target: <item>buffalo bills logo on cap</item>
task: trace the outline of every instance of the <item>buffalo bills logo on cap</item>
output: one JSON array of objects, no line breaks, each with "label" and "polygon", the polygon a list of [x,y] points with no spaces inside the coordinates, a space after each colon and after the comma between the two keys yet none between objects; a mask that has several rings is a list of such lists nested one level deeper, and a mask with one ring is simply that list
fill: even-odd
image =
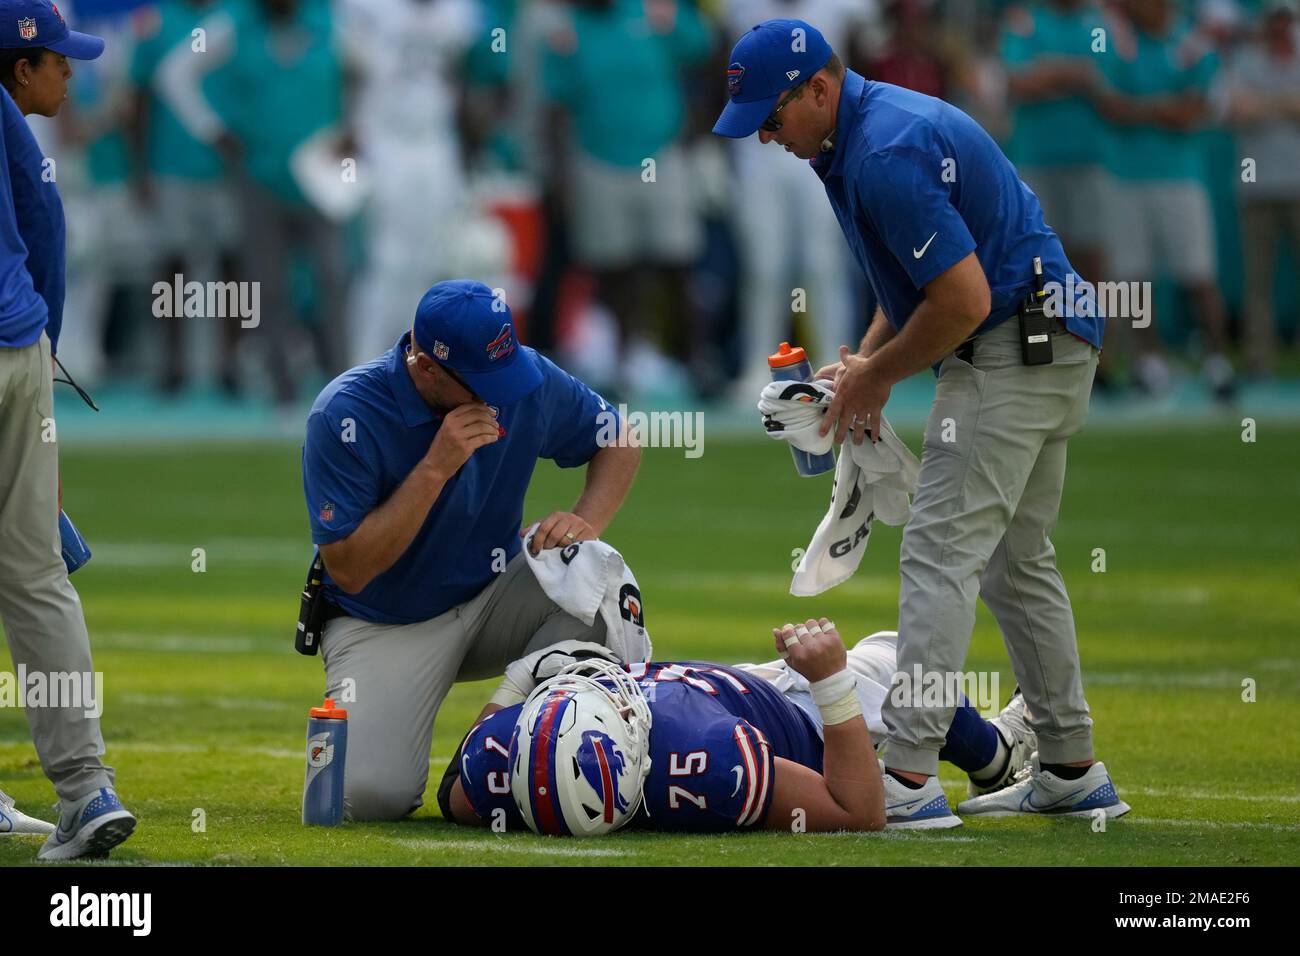
[{"label": "buffalo bills logo on cap", "polygon": [[29,17],[18,20],[19,35],[23,40],[28,41],[34,39],[37,35],[37,27],[35,19]]},{"label": "buffalo bills logo on cap", "polygon": [[495,361],[511,353],[514,349],[512,330],[510,323],[505,323],[497,337],[487,344],[486,349],[489,359]]},{"label": "buffalo bills logo on cap", "polygon": [[732,63],[726,71],[728,94],[734,97],[740,93],[741,86],[741,82],[745,72],[745,67],[739,63]]},{"label": "buffalo bills logo on cap", "polygon": [[618,783],[625,770],[625,759],[612,738],[600,731],[590,730],[584,732],[576,754],[576,758],[584,778],[596,793],[603,806],[603,819],[606,824],[613,824],[615,811],[627,812],[628,802],[619,790]]}]

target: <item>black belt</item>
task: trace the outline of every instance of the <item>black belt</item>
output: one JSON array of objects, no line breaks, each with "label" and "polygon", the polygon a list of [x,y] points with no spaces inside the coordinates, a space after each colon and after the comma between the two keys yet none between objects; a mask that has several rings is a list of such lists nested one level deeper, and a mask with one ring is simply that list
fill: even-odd
[{"label": "black belt", "polygon": [[322,615],[322,623],[340,617],[349,616],[347,612],[338,605],[328,600],[324,600],[324,607]]}]

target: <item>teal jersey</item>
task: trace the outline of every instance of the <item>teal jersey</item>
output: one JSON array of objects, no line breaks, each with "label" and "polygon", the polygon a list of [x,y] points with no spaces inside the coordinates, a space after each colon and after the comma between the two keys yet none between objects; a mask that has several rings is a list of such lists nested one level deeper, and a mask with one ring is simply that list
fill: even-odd
[{"label": "teal jersey", "polygon": [[[1102,164],[1109,161],[1109,129],[1087,97],[1080,95],[1070,95],[1048,100],[1014,104],[1007,154],[1016,164],[1030,167]],[[1050,60],[1068,57],[1095,64],[1100,71],[1104,60],[1113,55],[1101,11],[1091,3],[1071,12],[1062,12],[1051,3],[1041,2],[1028,7],[1017,6],[1007,10],[1001,42],[1002,56],[1010,73]]]},{"label": "teal jersey", "polygon": [[565,107],[573,117],[578,143],[586,154],[611,165],[634,168],[679,137],[687,113],[679,70],[700,60],[707,54],[711,40],[708,26],[689,3],[679,1],[674,25],[668,32],[657,32],[647,21],[641,0],[618,0],[605,11],[573,10],[572,33],[565,41],[552,40],[543,60],[543,79],[547,97]]},{"label": "teal jersey", "polygon": [[[1135,30],[1127,37],[1117,38],[1115,54],[1106,63],[1106,79],[1116,91],[1130,96],[1145,97],[1165,96],[1191,91],[1207,94],[1218,68],[1218,60],[1213,50],[1186,26],[1179,26],[1161,38]],[[1178,132],[1146,124],[1116,127],[1116,149],[1111,171],[1125,180],[1201,181],[1205,174],[1205,139],[1200,131]]]},{"label": "teal jersey", "polygon": [[[163,101],[151,89],[162,59],[178,45],[193,43],[193,30],[203,18],[217,8],[211,5],[202,8],[177,0],[169,0],[160,6],[145,28],[145,34],[136,46],[130,67],[130,80],[135,87],[149,92],[146,158],[150,173],[192,180],[212,180],[223,176],[225,166],[220,156],[212,147],[192,137]],[[222,70],[204,78],[203,93],[220,113]]]},{"label": "teal jersey", "polygon": [[305,201],[288,166],[294,150],[317,132],[342,120],[342,69],[328,0],[302,0],[292,21],[282,23],[268,19],[254,0],[235,0],[227,8],[235,23],[235,50],[224,70],[225,102],[212,104],[243,145],[246,168],[251,178],[285,200]]}]

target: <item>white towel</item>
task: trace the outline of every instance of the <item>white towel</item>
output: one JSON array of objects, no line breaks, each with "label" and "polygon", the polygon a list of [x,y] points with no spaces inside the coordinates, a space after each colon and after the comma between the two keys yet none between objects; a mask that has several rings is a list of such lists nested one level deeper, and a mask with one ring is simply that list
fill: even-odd
[{"label": "white towel", "polygon": [[[790,592],[794,596],[812,596],[833,588],[854,574],[865,551],[873,519],[898,527],[906,522],[910,509],[909,495],[915,491],[920,462],[882,416],[879,441],[854,444],[851,438],[841,446],[830,509],[819,525],[794,574]],[[830,381],[807,383],[773,382],[764,388],[758,405],[767,434],[813,454],[826,454],[833,446],[833,432],[823,436],[817,432],[834,396]]]},{"label": "white towel", "polygon": [[526,530],[524,552],[529,566],[545,593],[563,610],[591,627],[598,613],[606,625],[606,645],[626,663],[642,663],[651,660],[652,645],[644,624],[643,600],[635,578],[618,551],[599,539],[572,543],[562,548],[543,549],[535,557],[528,546],[539,524],[535,523]]}]

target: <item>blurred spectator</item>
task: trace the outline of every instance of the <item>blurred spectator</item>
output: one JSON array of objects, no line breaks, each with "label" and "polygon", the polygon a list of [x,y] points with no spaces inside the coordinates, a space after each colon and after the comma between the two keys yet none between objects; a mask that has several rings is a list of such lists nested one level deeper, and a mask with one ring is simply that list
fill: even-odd
[{"label": "blurred spectator", "polygon": [[1252,161],[1254,176],[1242,178],[1239,194],[1247,274],[1245,310],[1245,360],[1250,373],[1262,376],[1272,374],[1276,350],[1275,267],[1284,236],[1290,236],[1293,253],[1300,257],[1300,38],[1296,35],[1300,4],[1293,0],[1269,0],[1258,39],[1238,56],[1223,83],[1227,120],[1238,129],[1239,155]]},{"label": "blurred spectator", "polygon": [[[814,341],[800,341],[811,355],[832,358],[841,343],[855,348],[869,317],[854,315],[851,260],[821,180],[804,163],[798,162],[776,145],[762,145],[756,136],[730,142],[736,173],[734,209],[742,268],[740,296],[740,377],[734,389],[737,400],[753,402],[772,376],[765,360],[790,333],[795,288],[806,291],[804,309],[812,315]],[[726,9],[728,43],[733,43],[756,24],[772,18],[796,18],[817,26],[835,51],[859,48],[868,42],[865,35],[876,26],[875,0],[731,0]]]},{"label": "blurred spectator", "polygon": [[681,141],[686,117],[682,69],[705,58],[710,48],[711,31],[692,6],[681,0],[573,0],[564,22],[549,32],[543,62],[543,86],[552,106],[545,126],[551,159],[546,172],[555,207],[566,211],[574,259],[596,277],[598,298],[613,312],[619,326],[620,366],[613,383],[620,390],[627,387],[626,357],[635,340],[654,336],[654,305],[668,320],[667,351],[687,362],[703,389],[711,388],[710,373],[694,347],[696,330],[687,289],[687,272],[702,250],[703,232]]},{"label": "blurred spectator", "polygon": [[[1152,281],[1162,267],[1169,272],[1190,300],[1202,335],[1204,376],[1218,399],[1229,400],[1235,389],[1234,373],[1226,354],[1226,322],[1222,298],[1217,287],[1214,227],[1209,199],[1203,183],[1204,159],[1196,133],[1209,116],[1207,93],[1217,68],[1217,58],[1199,35],[1178,20],[1172,0],[1121,0],[1119,17],[1110,19],[1114,55],[1102,59],[1109,86],[1094,94],[1100,113],[1114,125],[1116,139],[1112,167],[1118,179],[1116,201],[1111,206],[1110,269],[1113,278],[1123,281]],[[1143,351],[1137,369],[1139,384],[1151,392],[1162,392],[1169,384],[1169,369],[1157,350],[1158,337],[1152,332],[1141,337]],[[1126,322],[1110,322],[1116,330]]]},{"label": "blurred spectator", "polygon": [[[236,197],[222,159],[214,147],[193,137],[152,89],[162,59],[178,44],[190,45],[192,29],[214,8],[213,0],[165,0],[146,18],[129,68],[133,91],[130,137],[134,152],[133,187],[139,205],[150,212],[156,245],[158,278],[170,284],[177,273],[186,277],[183,281],[237,280],[235,256],[241,233]],[[171,395],[183,389],[187,378],[185,351],[187,326],[193,327],[192,317],[174,316],[162,320],[165,353],[161,389]],[[209,317],[201,321],[218,323],[218,380],[223,391],[232,396],[239,393],[237,350],[240,327],[238,317]],[[219,101],[218,76],[209,76],[204,83],[204,93],[210,100]]]},{"label": "blurred spectator", "polygon": [[[69,85],[69,103],[55,120],[32,120],[31,125],[45,153],[57,163],[57,179],[68,213],[68,259],[64,338],[69,345],[59,355],[66,368],[79,381],[96,384],[108,370],[136,371],[132,345],[142,342],[145,362],[154,359],[148,348],[154,337],[135,335],[144,321],[150,321],[148,287],[155,277],[151,220],[129,187],[133,161],[125,130],[131,95],[129,70],[135,37],[129,18],[120,15],[76,19],[83,27],[106,39],[105,52],[99,59],[76,65],[77,81]],[[80,11],[68,11],[74,19]]]},{"label": "blurred spectator", "polygon": [[[343,115],[342,69],[329,0],[228,0],[199,24],[203,46],[188,39],[166,55],[158,70],[159,93],[193,137],[240,161],[239,190],[245,223],[243,278],[260,283],[260,324],[255,333],[265,343],[276,403],[283,407],[293,402],[298,389],[288,355],[299,337],[289,321],[294,312],[290,272],[300,254],[312,258],[314,266],[314,306],[319,319],[310,330],[319,365],[329,377],[344,369],[346,348],[344,317],[346,266],[342,228],[308,200],[293,170],[295,154],[312,147],[340,126]],[[205,95],[204,76],[222,68],[222,87],[229,95],[214,103]],[[345,134],[339,138],[340,159],[355,156]]]},{"label": "blurred spectator", "polygon": [[[1012,110],[1010,135],[1005,150],[1042,204],[1047,222],[1060,236],[1068,258],[1081,277],[1094,283],[1104,278],[1105,216],[1112,184],[1107,166],[1110,156],[1109,128],[1098,113],[1090,95],[1100,80],[1097,61],[1108,54],[1109,48],[1098,51],[1096,30],[1104,28],[1103,13],[1093,0],[1039,0],[1031,5],[1013,6],[1006,11],[1001,48],[1008,75],[1007,91]],[[1112,350],[1104,350],[1096,381],[1098,388],[1106,387]],[[1107,336],[1113,342],[1118,321],[1107,324]]]},{"label": "blurred spectator", "polygon": [[928,0],[888,0],[885,7],[885,18],[887,37],[884,49],[867,66],[866,75],[870,78],[941,98],[948,99],[951,84],[950,65],[940,48],[939,35]]},{"label": "blurred spectator", "polygon": [[1096,87],[1099,77],[1093,30],[1103,29],[1102,11],[1090,0],[1043,0],[1032,5],[1009,8],[1001,45],[1008,72],[1008,93],[1013,108],[1011,136],[1005,151],[1041,202],[1047,222],[1060,237],[1069,260],[1082,277],[1093,283],[1102,278],[1107,196],[1110,183],[1105,164],[1109,158],[1108,129],[1087,94]]},{"label": "blurred spectator", "polygon": [[359,83],[354,112],[361,167],[371,186],[365,216],[367,246],[365,270],[358,277],[350,311],[353,362],[364,362],[387,350],[412,323],[416,304],[434,282],[455,277],[449,269],[450,246],[455,243],[468,188],[456,116],[459,97],[456,81],[465,54],[481,28],[479,7],[471,0],[342,0],[338,9],[350,67]]}]

